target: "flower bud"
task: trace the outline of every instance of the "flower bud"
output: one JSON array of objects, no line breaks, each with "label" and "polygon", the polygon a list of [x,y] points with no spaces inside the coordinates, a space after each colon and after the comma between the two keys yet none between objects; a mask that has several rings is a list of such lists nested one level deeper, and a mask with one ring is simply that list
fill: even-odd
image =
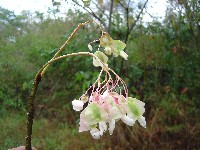
[{"label": "flower bud", "polygon": [[83,109],[84,102],[79,100],[73,100],[72,102],[73,108],[75,111],[79,111]]}]

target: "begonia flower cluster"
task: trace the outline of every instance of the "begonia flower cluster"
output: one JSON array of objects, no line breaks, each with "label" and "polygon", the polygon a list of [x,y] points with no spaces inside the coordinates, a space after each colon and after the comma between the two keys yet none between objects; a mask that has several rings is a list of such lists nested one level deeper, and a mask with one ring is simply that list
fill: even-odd
[{"label": "begonia flower cluster", "polygon": [[[92,93],[90,97],[83,97],[79,99],[81,100],[74,100],[72,101],[73,109],[77,111],[82,111],[80,115],[80,123],[79,132],[88,131],[90,131],[91,134],[94,139],[100,139],[104,132],[109,131],[110,135],[112,135],[115,128],[115,126],[116,122],[120,120],[124,122],[126,124],[130,126],[134,125],[137,120],[141,126],[146,127],[146,122],[144,117],[143,116],[145,109],[144,107],[145,105],[146,104],[141,101],[131,97],[124,97],[123,95],[107,90],[102,93],[101,95],[100,93],[96,91]],[[88,103],[87,107],[83,110],[83,106],[87,101]]]}]

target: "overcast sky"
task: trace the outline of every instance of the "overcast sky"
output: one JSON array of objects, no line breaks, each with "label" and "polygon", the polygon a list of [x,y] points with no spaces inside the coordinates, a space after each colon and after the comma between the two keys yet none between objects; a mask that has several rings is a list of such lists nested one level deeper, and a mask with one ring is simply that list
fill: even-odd
[{"label": "overcast sky", "polygon": [[[38,11],[46,13],[49,7],[51,8],[53,7],[52,2],[52,0],[0,0],[0,6],[1,6],[8,9],[12,11],[12,10],[18,15],[23,10],[30,10],[31,12]],[[147,10],[152,16],[163,17],[164,17],[166,8],[166,0],[149,0],[148,6],[148,10]],[[68,4],[66,3],[62,5],[65,5],[65,10],[70,8],[71,5],[70,0]],[[144,20],[151,21],[151,19],[149,15],[145,15],[144,18]]]}]

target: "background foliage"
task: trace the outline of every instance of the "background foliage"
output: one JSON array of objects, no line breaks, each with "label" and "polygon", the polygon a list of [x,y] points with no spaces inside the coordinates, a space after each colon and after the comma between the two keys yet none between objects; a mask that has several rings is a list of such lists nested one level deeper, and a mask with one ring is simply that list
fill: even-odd
[{"label": "background foliage", "polygon": [[[15,15],[13,12],[1,7],[0,12],[0,114],[0,127],[2,130],[0,136],[0,149],[6,149],[24,144],[25,126],[26,118],[25,117],[27,99],[32,86],[34,77],[40,67],[53,56],[58,49],[70,35],[78,24],[94,17],[98,20],[111,35],[115,39],[123,40],[127,44],[126,51],[129,54],[128,61],[124,62],[120,59],[111,58],[110,65],[126,82],[129,88],[129,94],[138,98],[146,103],[146,111],[147,129],[143,129],[137,125],[133,127],[128,127],[120,123],[118,123],[113,136],[106,135],[99,141],[93,140],[89,133],[78,133],[78,115],[71,108],[71,102],[74,98],[78,98],[87,87],[91,85],[98,75],[99,70],[92,66],[92,62],[91,58],[81,57],[76,57],[60,61],[53,64],[46,73],[43,79],[36,97],[36,113],[33,136],[34,134],[33,144],[39,149],[123,149],[196,149],[200,148],[200,120],[199,116],[200,112],[200,95],[199,91],[200,87],[200,63],[199,59],[200,55],[200,9],[198,0],[184,1],[174,1],[170,0],[165,19],[161,22],[155,18],[153,22],[145,23],[142,20],[144,10],[148,1],[134,5],[125,1],[99,2],[96,12],[91,13],[90,5],[82,6],[87,11],[85,12],[78,10],[68,10],[64,18],[58,17],[59,11],[52,10],[46,15],[39,12],[31,13],[27,11],[23,11],[20,15]],[[93,40],[98,38],[99,34],[97,27],[91,25],[82,28],[65,49],[65,53],[69,53],[81,51],[88,51],[87,44]]]}]

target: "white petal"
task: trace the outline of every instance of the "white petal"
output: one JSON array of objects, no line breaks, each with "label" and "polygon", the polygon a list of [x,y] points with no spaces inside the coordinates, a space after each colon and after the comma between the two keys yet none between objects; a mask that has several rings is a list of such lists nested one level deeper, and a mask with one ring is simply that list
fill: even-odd
[{"label": "white petal", "polygon": [[109,129],[108,129],[111,136],[113,133],[113,131],[115,127],[115,120],[113,118],[109,123]]},{"label": "white petal", "polygon": [[79,111],[83,109],[84,102],[79,100],[73,100],[72,102],[73,108],[75,111]]},{"label": "white petal", "polygon": [[102,137],[103,133],[104,132],[108,129],[107,128],[106,122],[103,121],[99,123],[100,134]]},{"label": "white petal", "polygon": [[100,131],[96,128],[92,128],[90,131],[91,134],[94,139],[100,139]]},{"label": "white petal", "polygon": [[127,60],[128,56],[124,51],[120,51],[120,56],[126,60]]},{"label": "white petal", "polygon": [[138,120],[138,121],[142,127],[143,126],[145,129],[146,127],[146,122],[145,117],[141,116]]},{"label": "white petal", "polygon": [[93,49],[91,45],[89,44],[88,43],[88,47],[91,52]]},{"label": "white petal", "polygon": [[133,125],[135,122],[136,121],[132,119],[127,116],[124,115],[121,119],[124,123],[130,126],[134,126]]},{"label": "white petal", "polygon": [[145,105],[145,103],[135,98],[133,98],[133,101],[139,105],[139,106],[144,107]]}]

